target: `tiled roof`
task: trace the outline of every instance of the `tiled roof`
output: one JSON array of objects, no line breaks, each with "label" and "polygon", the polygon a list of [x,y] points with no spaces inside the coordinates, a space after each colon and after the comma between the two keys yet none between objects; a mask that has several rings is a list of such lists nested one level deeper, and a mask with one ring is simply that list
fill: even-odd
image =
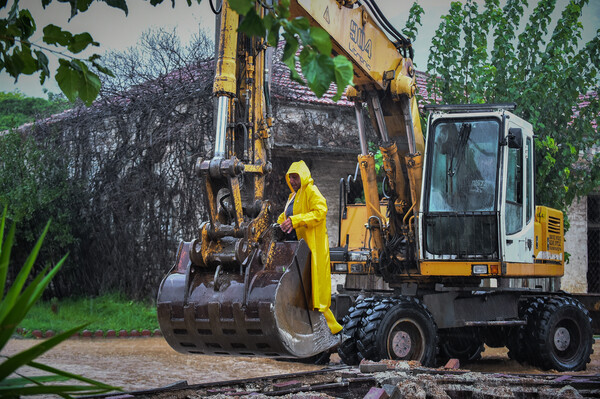
[{"label": "tiled roof", "polygon": [[[301,103],[331,105],[349,107],[353,106],[353,102],[348,100],[344,94],[337,103],[332,100],[337,90],[333,83],[323,97],[319,98],[307,87],[291,80],[288,67],[280,60],[283,47],[281,43],[274,55],[272,79],[271,96],[282,100],[297,101]],[[184,79],[188,79],[199,86],[203,83],[209,84],[214,75],[214,60],[201,61],[197,66],[175,71],[161,78],[162,82],[177,81]],[[89,108],[80,107],[68,110],[34,123],[51,123],[74,117],[82,113],[98,112],[102,105],[101,101],[97,101]],[[427,83],[430,78],[429,74],[417,70],[416,74],[417,92],[420,108],[431,102],[427,88]],[[158,80],[147,82],[140,86],[131,87],[126,93],[115,95],[110,98],[111,102],[125,106],[131,101],[131,94],[135,94],[135,91],[142,91],[142,85],[145,92],[153,86],[159,87]],[[577,115],[577,108],[588,106],[590,97],[599,96],[596,91],[580,96],[580,103],[574,109]],[[34,124],[29,123],[20,127],[21,130]],[[300,72],[300,67],[298,63],[295,68]],[[592,125],[597,128],[596,122]]]},{"label": "tiled roof", "polygon": [[[277,52],[276,59],[273,64],[272,89],[272,95],[276,98],[287,100],[294,100],[305,103],[332,105],[336,104],[349,107],[354,105],[353,101],[349,101],[345,95],[336,103],[332,100],[336,92],[336,87],[333,83],[327,92],[319,99],[309,88],[294,81],[290,78],[290,73],[288,68],[284,63],[280,61],[281,57],[280,53],[281,45]],[[428,104],[427,80],[429,79],[429,75],[423,72],[417,71],[416,77],[418,93]],[[297,63],[296,70],[301,74],[301,68]]]}]

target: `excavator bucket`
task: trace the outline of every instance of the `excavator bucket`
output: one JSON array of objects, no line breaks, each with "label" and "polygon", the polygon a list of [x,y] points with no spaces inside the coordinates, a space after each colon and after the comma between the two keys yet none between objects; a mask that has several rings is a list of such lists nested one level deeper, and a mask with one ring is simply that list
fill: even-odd
[{"label": "excavator bucket", "polygon": [[246,259],[238,270],[221,271],[198,266],[192,263],[189,256],[190,242],[182,242],[178,250],[177,263],[163,280],[159,289],[157,304],[158,317],[161,330],[169,345],[179,352],[197,354],[301,358],[309,357],[327,350],[338,344],[338,339],[332,335],[322,314],[317,311],[310,310],[310,290],[311,284],[310,261],[310,251],[305,241],[293,241],[273,242],[266,253],[257,248]]}]

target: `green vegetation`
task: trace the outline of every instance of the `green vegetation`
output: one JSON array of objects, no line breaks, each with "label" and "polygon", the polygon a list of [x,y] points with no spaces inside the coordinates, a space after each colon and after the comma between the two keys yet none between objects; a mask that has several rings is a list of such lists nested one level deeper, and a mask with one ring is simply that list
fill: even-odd
[{"label": "green vegetation", "polygon": [[0,92],[0,131],[16,128],[26,123],[35,121],[37,119],[49,116],[60,112],[71,107],[71,103],[66,100],[62,95],[56,95],[52,93],[48,93],[48,99],[28,97],[20,93],[14,93]]},{"label": "green vegetation", "polygon": [[[565,211],[575,198],[586,195],[600,185],[600,154],[589,150],[600,147],[600,135],[596,133],[600,104],[598,89],[600,66],[600,29],[594,38],[586,43],[581,43],[583,25],[580,20],[589,0],[572,0],[563,10],[558,21],[551,21],[556,4],[555,0],[543,0],[536,3],[529,18],[525,21],[527,2],[523,0],[508,0],[502,9],[497,0],[486,0],[482,10],[474,0],[469,0],[464,4],[452,2],[448,15],[444,15],[431,45],[427,71],[440,79],[430,79],[429,93],[439,93],[443,103],[490,103],[515,102],[517,106],[515,112],[533,125],[533,129],[538,138],[536,142],[536,202]],[[548,28],[556,23],[552,33]]]},{"label": "green vegetation", "polygon": [[[40,257],[45,263],[34,267],[38,272],[44,265],[57,263],[65,253],[70,253],[70,261],[65,267],[70,270],[77,260],[80,248],[78,237],[86,237],[85,232],[80,231],[85,225],[81,222],[80,209],[87,198],[80,184],[69,177],[69,160],[64,157],[64,152],[55,143],[54,134],[43,134],[36,138],[34,134],[23,135],[18,132],[10,132],[0,136],[0,207],[8,207],[7,218],[20,226],[15,238],[15,244],[12,255],[15,262],[23,263],[29,254],[29,249],[35,244],[38,234],[44,227],[48,219],[53,220]],[[51,296],[58,296],[65,284],[60,277],[51,284]],[[15,271],[10,270],[9,275],[10,280]],[[69,281],[70,285],[76,281]]]},{"label": "green vegetation", "polygon": [[[59,66],[54,77],[62,91],[72,102],[79,98],[89,107],[100,93],[101,81],[98,74],[114,76],[111,71],[99,63],[100,57],[97,53],[85,59],[76,56],[90,46],[100,46],[88,32],[73,34],[53,24],[46,25],[43,29],[42,45],[37,44],[33,39],[37,29],[35,18],[27,8],[19,9],[19,0],[13,0],[8,16],[0,19],[0,71],[5,71],[16,79],[22,74],[30,75],[39,73],[42,85],[51,74],[49,68],[48,55],[52,53],[59,56]],[[239,29],[247,34],[266,37],[271,45],[276,45],[281,30],[286,43],[282,60],[290,67],[291,77],[299,82],[304,80],[295,70],[295,60],[299,60],[306,83],[320,98],[327,89],[331,82],[335,82],[338,90],[335,98],[339,99],[346,86],[352,82],[353,70],[350,61],[340,55],[332,57],[332,46],[329,34],[321,28],[311,27],[306,17],[290,19],[289,0],[283,0],[277,3],[265,17],[260,17],[255,10],[256,0],[236,0],[229,3],[232,8],[243,17]],[[95,0],[79,0],[71,2],[71,18],[82,12],[86,12]],[[128,9],[126,0],[103,1],[108,6],[120,9],[127,15]],[[8,9],[9,1],[0,2],[0,10]],[[150,0],[153,6],[160,4],[165,0]],[[50,4],[53,0],[42,0],[43,7]],[[302,48],[299,58],[295,55],[301,44]],[[192,5],[193,0],[187,0],[188,7]],[[175,7],[175,0],[171,3]]]},{"label": "green vegetation", "polygon": [[51,330],[58,332],[68,330],[85,322],[89,322],[86,328],[92,331],[100,329],[104,331],[111,329],[117,331],[124,329],[128,331],[146,329],[153,331],[159,327],[156,314],[156,309],[153,304],[134,301],[129,300],[118,294],[111,294],[93,298],[54,300],[41,302],[34,306],[19,326],[27,330],[27,336],[31,336],[31,330],[38,329],[42,331]]},{"label": "green vegetation", "polygon": [[[84,323],[46,340],[28,349],[9,357],[3,356],[3,360],[0,364],[0,397],[11,398],[17,398],[26,395],[43,395],[54,394],[66,398],[70,398],[69,394],[99,394],[119,389],[114,387],[42,364],[35,361],[41,355],[71,336],[74,332],[84,327]],[[0,221],[0,351],[4,348],[17,326],[41,297],[44,291],[63,264],[66,256],[53,266],[47,266],[34,277],[30,275],[49,227],[49,221],[27,259],[12,282],[11,288],[7,288],[7,281],[8,270],[11,263],[11,254],[16,230],[14,222],[4,237],[7,210],[5,208]],[[45,372],[40,376],[23,376],[19,371],[24,365]],[[54,381],[64,383],[65,381],[69,383],[54,385]],[[72,380],[79,384],[69,384]]]}]

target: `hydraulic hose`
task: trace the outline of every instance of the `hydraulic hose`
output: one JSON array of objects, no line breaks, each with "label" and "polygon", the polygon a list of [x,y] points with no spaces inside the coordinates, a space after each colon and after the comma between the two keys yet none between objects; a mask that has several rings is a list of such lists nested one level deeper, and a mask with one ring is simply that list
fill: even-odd
[{"label": "hydraulic hose", "polygon": [[369,9],[381,27],[396,40],[401,43],[401,48],[408,49],[410,59],[414,58],[414,49],[412,48],[411,41],[400,33],[389,21],[382,12],[374,0],[361,0]]}]

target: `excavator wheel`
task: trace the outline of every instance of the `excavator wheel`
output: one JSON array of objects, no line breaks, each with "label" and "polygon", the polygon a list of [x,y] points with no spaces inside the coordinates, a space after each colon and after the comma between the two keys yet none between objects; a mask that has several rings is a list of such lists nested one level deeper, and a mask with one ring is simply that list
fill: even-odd
[{"label": "excavator wheel", "polygon": [[360,330],[357,345],[362,357],[376,362],[382,359],[407,360],[419,361],[423,366],[433,366],[436,360],[437,348],[437,327],[431,314],[422,302],[415,297],[385,298],[369,310]]},{"label": "excavator wheel", "polygon": [[527,324],[513,329],[508,336],[506,346],[508,349],[508,358],[515,360],[521,364],[528,363],[534,366],[538,363],[535,361],[536,355],[532,349],[531,336],[531,331],[533,331],[536,317],[538,310],[544,303],[544,298],[536,297],[524,302],[520,303],[519,308],[519,317],[525,320]]},{"label": "excavator wheel", "polygon": [[371,297],[360,300],[358,300],[354,306],[349,309],[349,313],[345,316],[342,322],[344,327],[342,334],[348,337],[342,342],[338,348],[338,354],[343,362],[348,365],[357,365],[361,360],[357,346],[358,335],[364,317],[377,301],[375,297]]},{"label": "excavator wheel", "polygon": [[471,329],[465,330],[452,331],[451,333],[440,336],[439,353],[438,359],[443,363],[444,363],[453,358],[459,359],[460,363],[467,362],[471,362],[479,360],[484,349],[484,343],[475,330]]},{"label": "excavator wheel", "polygon": [[536,313],[535,330],[531,339],[535,345],[533,349],[537,354],[538,366],[545,370],[552,369],[559,371],[576,371],[585,370],[586,366],[590,361],[590,356],[593,352],[593,338],[590,315],[586,308],[577,300],[567,297],[556,297],[550,299],[543,304]]}]

